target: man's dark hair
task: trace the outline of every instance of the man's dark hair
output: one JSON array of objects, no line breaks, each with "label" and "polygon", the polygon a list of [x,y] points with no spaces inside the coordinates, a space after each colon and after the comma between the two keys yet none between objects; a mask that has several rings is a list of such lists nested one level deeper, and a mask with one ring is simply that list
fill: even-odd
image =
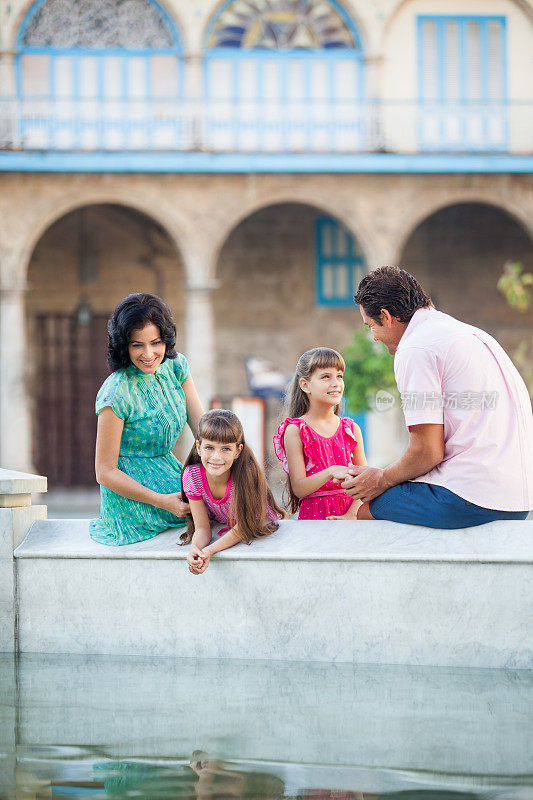
[{"label": "man's dark hair", "polygon": [[161,339],[166,346],[166,351],[163,360],[176,358],[176,328],[172,313],[168,307],[159,297],[145,293],[135,293],[124,298],[116,307],[108,323],[108,350],[107,363],[112,372],[129,366],[131,362],[128,349],[132,332],[143,328],[148,324],[153,323],[159,330]]},{"label": "man's dark hair", "polygon": [[387,309],[391,315],[405,324],[409,323],[415,311],[421,308],[426,308],[432,305],[431,301],[415,278],[403,269],[391,266],[385,266],[376,269],[367,275],[360,281],[357,292],[354,297],[354,301],[362,307],[366,315],[381,325],[381,309]]}]

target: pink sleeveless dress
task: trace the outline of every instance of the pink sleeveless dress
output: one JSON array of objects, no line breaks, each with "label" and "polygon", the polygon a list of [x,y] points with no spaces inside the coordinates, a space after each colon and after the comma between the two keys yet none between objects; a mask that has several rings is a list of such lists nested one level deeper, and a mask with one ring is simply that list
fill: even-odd
[{"label": "pink sleeveless dress", "polygon": [[[357,443],[352,420],[348,418],[341,418],[337,431],[332,437],[325,437],[319,434],[300,418],[288,418],[278,427],[278,433],[273,439],[275,453],[282,463],[284,471],[289,473],[284,445],[284,435],[288,425],[293,424],[298,426],[303,446],[306,472],[306,476],[313,475],[332,465],[348,465],[352,460]],[[352,497],[338,484],[328,480],[320,489],[301,499],[298,519],[324,519],[328,516],[345,514],[352,502]]]}]

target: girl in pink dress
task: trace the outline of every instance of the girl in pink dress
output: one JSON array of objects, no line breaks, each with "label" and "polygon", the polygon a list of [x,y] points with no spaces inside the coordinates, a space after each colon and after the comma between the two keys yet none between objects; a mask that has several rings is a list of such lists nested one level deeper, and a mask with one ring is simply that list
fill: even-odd
[{"label": "girl in pink dress", "polygon": [[[182,498],[189,502],[191,511],[186,532],[181,535],[182,544],[192,544],[187,559],[191,573],[199,574],[204,572],[213,554],[241,542],[250,544],[252,540],[268,535],[278,529],[277,519],[285,517],[285,513],[276,503],[250,447],[245,443],[242,425],[234,413],[224,409],[215,409],[204,414],[199,423],[198,436],[184,467],[182,475]],[[219,540],[211,544],[211,521],[221,522],[225,526],[219,533]]]},{"label": "girl in pink dress", "polygon": [[361,502],[355,500],[339,485],[348,476],[348,465],[366,465],[366,461],[360,428],[349,418],[340,418],[339,413],[344,387],[343,376],[346,364],[338,352],[328,348],[318,347],[304,353],[298,361],[288,400],[288,417],[280,426],[274,440],[274,449],[288,476],[287,486],[290,499],[289,507],[292,514],[299,510],[298,519],[356,519]]}]

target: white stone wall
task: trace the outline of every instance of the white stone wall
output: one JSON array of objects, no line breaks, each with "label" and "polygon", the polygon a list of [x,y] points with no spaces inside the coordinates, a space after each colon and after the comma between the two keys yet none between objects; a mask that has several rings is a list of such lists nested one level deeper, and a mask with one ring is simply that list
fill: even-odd
[{"label": "white stone wall", "polygon": [[[533,653],[528,632],[528,616],[531,603],[530,571],[533,552],[530,521],[500,521],[456,532],[385,522],[281,521],[279,531],[248,546],[241,543],[216,555],[203,576],[190,575],[185,562],[187,549],[176,546],[180,529],[171,529],[150,540],[120,548],[97,544],[88,537],[88,520],[52,520],[37,522],[15,554],[19,605],[18,628],[20,652],[149,655],[200,658],[230,658],[507,668],[526,669],[532,666]],[[138,604],[139,587],[149,587],[144,603]]]}]

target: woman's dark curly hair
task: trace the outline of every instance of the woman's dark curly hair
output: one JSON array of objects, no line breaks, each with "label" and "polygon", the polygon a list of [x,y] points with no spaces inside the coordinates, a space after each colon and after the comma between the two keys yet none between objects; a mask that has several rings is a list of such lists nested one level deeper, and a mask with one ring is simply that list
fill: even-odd
[{"label": "woman's dark curly hair", "polygon": [[376,269],[367,275],[360,281],[357,292],[354,297],[354,301],[361,306],[366,314],[379,324],[381,324],[381,310],[386,309],[394,317],[407,324],[418,309],[432,306],[432,302],[419,283],[414,277],[404,270],[393,266],[385,266]]},{"label": "woman's dark curly hair", "polygon": [[124,298],[116,307],[108,323],[108,351],[107,362],[111,372],[129,366],[131,362],[128,349],[132,332],[143,328],[148,324],[153,323],[159,330],[161,338],[167,349],[163,360],[176,358],[176,328],[172,313],[166,304],[157,296],[145,293],[135,293]]}]

